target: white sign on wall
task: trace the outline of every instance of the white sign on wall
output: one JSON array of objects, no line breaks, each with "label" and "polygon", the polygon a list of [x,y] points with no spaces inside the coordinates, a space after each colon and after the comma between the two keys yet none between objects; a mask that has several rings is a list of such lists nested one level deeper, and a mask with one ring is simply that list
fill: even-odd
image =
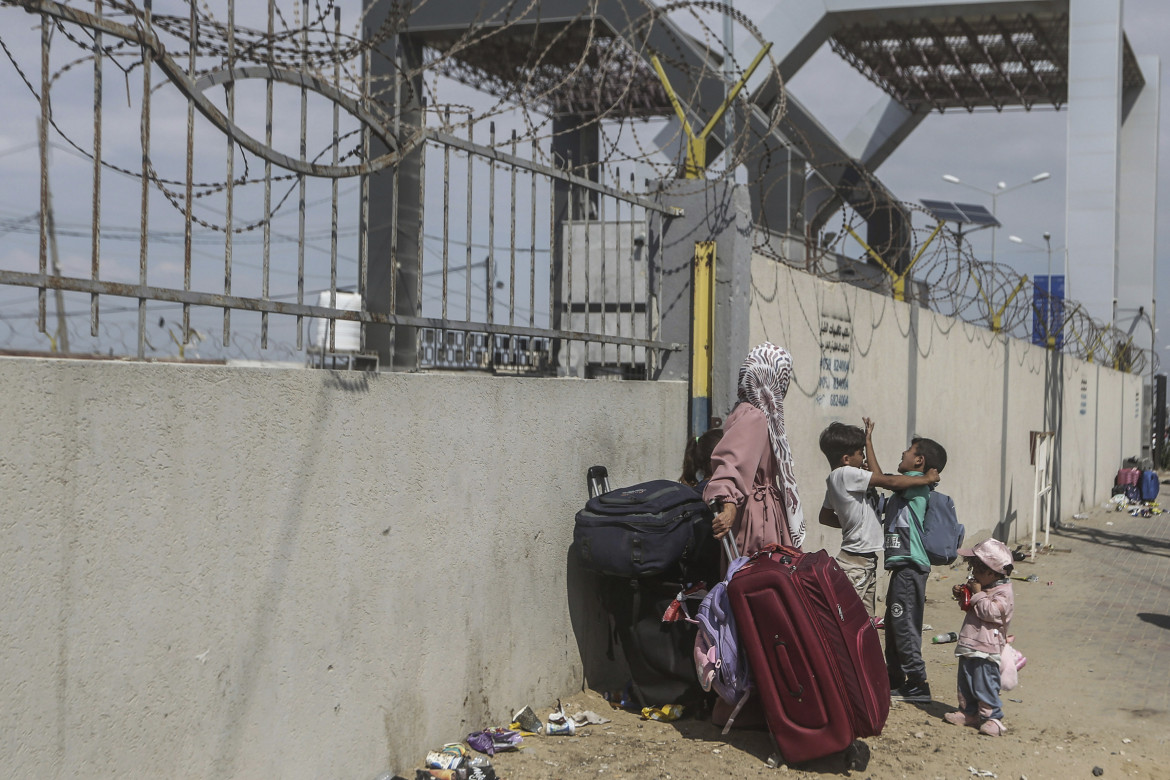
[{"label": "white sign on wall", "polygon": [[819,325],[820,361],[819,382],[816,397],[817,405],[824,408],[842,409],[849,406],[849,382],[852,335],[852,324],[849,316],[821,312]]}]

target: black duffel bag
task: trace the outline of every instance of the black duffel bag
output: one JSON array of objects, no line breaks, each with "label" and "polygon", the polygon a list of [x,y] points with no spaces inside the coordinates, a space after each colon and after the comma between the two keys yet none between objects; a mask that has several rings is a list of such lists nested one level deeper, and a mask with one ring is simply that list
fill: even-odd
[{"label": "black duffel bag", "polygon": [[694,489],[684,484],[668,480],[656,480],[610,491],[592,498],[575,518],[574,545],[585,568],[606,575],[630,578],[652,577],[675,569],[680,565],[685,570],[691,562],[703,557],[703,550],[711,545],[711,522],[714,514]]}]

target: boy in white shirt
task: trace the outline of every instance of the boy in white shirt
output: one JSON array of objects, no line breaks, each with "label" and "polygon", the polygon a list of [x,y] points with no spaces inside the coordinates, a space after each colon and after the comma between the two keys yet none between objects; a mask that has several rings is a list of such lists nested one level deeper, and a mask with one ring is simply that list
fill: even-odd
[{"label": "boy in white shirt", "polygon": [[883,528],[874,506],[866,497],[870,486],[898,490],[937,483],[941,477],[936,469],[930,469],[922,476],[888,475],[881,472],[872,443],[873,422],[868,418],[863,418],[865,429],[837,422],[832,423],[820,434],[819,445],[832,470],[826,480],[827,491],[819,517],[820,524],[842,529],[842,544],[836,560],[849,578],[871,617],[876,617],[877,553],[884,548]]}]

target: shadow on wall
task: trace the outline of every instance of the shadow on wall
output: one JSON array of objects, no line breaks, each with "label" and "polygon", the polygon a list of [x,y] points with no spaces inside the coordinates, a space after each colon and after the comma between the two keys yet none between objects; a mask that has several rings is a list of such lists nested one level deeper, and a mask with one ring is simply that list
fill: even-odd
[{"label": "shadow on wall", "polygon": [[1007,506],[1004,517],[999,521],[993,530],[992,536],[997,539],[1005,542],[1014,541],[1010,535],[1014,526],[1018,519],[1018,513],[1013,504],[1014,500],[1014,484],[1008,495]]},{"label": "shadow on wall", "polygon": [[582,565],[574,546],[570,545],[566,554],[567,603],[572,627],[582,665],[582,690],[587,687],[597,691],[620,691],[630,676],[624,657],[617,647],[608,615],[602,600],[605,576],[586,570]]}]

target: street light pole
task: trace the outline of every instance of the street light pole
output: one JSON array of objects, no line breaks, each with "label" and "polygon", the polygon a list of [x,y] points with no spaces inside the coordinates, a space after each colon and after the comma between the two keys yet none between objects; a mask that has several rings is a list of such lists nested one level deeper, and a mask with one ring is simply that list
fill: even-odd
[{"label": "street light pole", "polygon": [[1053,293],[1051,235],[1049,231],[1042,234],[1046,244],[1047,256],[1047,276],[1046,285],[1047,289],[1046,314],[1046,342],[1049,349],[1053,349],[1055,345],[1055,335],[1053,334],[1055,298]]},{"label": "street light pole", "polygon": [[1052,261],[1051,238],[1051,233],[1047,231],[1043,233],[1043,237],[1046,243],[1047,255],[1047,268],[1049,289],[1051,290]]},{"label": "street light pole", "polygon": [[[1032,184],[1038,183],[1048,179],[1052,175],[1048,172],[1040,172],[1027,181],[1010,187],[1003,181],[998,182],[995,190],[987,190],[965,182],[956,176],[949,174],[943,174],[942,179],[950,183],[970,188],[990,196],[992,204],[991,213],[998,223],[997,212],[997,200],[999,196]],[[994,265],[996,259],[996,250],[997,224],[992,224],[992,243],[991,260]]]}]

